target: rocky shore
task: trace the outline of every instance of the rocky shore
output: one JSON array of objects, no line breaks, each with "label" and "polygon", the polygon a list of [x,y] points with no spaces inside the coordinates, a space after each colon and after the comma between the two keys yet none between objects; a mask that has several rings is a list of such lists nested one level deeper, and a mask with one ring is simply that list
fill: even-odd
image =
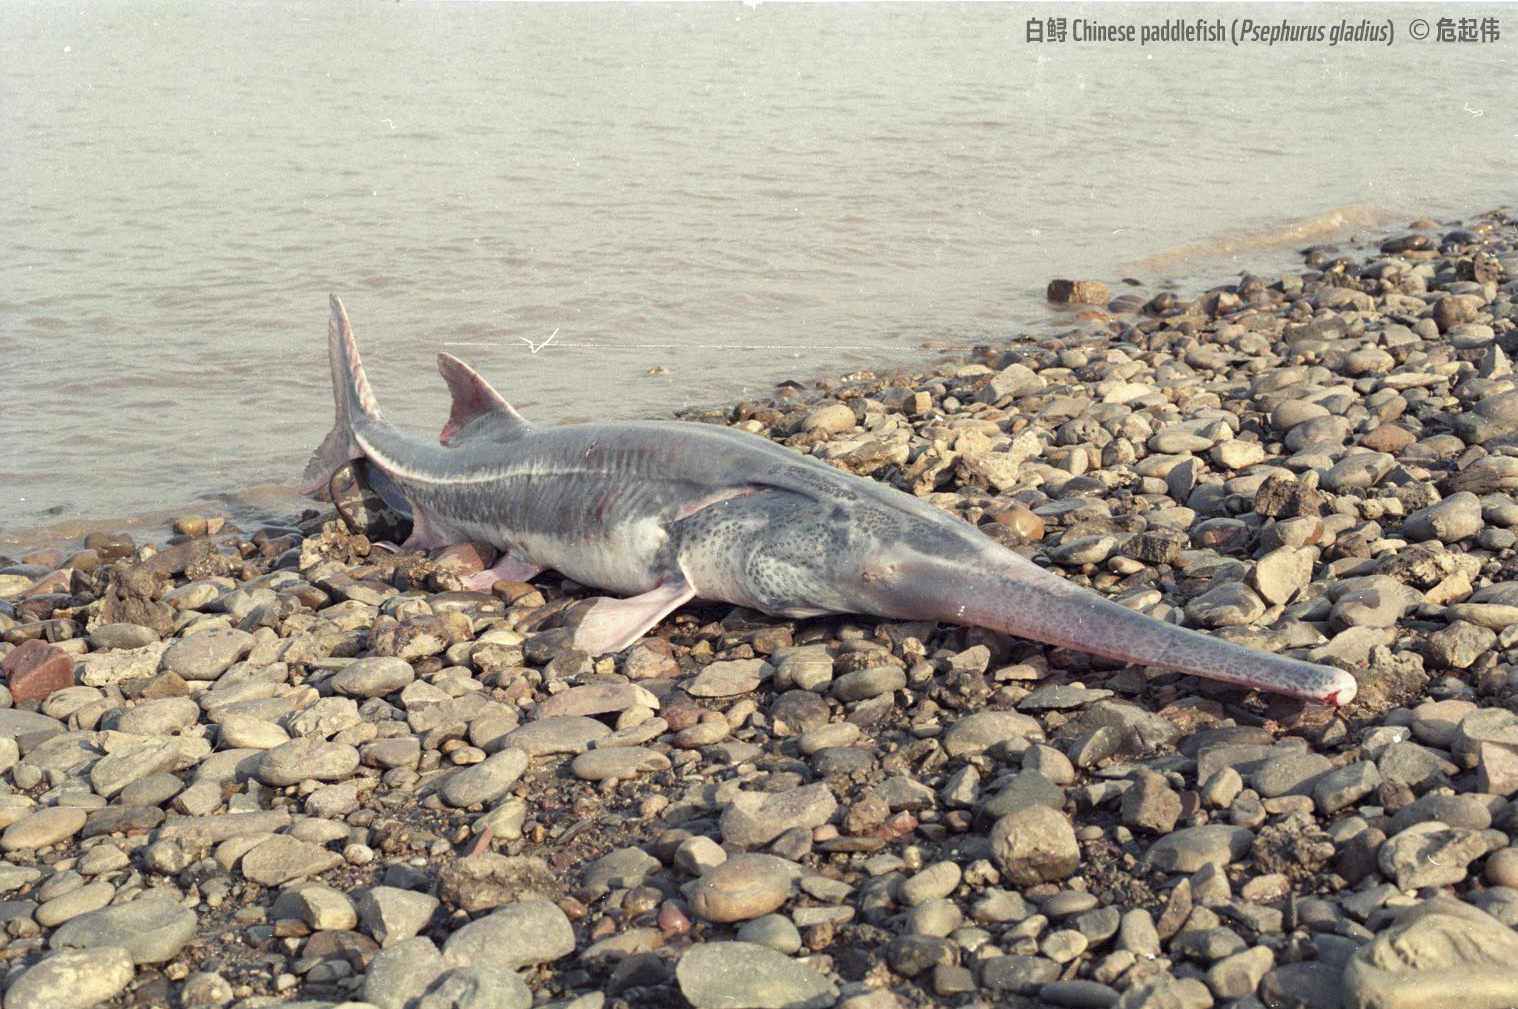
[{"label": "rocky shore", "polygon": [[923,374],[853,374],[686,419],[738,426],[923,496],[1063,574],[1155,617],[1350,670],[1361,684],[1355,704],[1331,710],[957,627],[845,617],[790,622],[708,603],[688,607],[620,656],[592,658],[568,646],[587,591],[554,575],[475,594],[459,581],[494,559],[477,543],[400,557],[370,545],[402,530],[355,482],[332,510],[249,531],[188,515],[158,544],[110,534],[0,562],[0,963],[5,1009],[112,1006],[436,1009],[1067,1007],[1501,1007],[1518,997],[1518,376],[1518,225],[1499,212],[1459,223],[1425,221],[1368,246],[1307,250],[1301,273],[1243,278],[1190,299],[1085,281],[1050,284],[1071,325],[1059,339],[1014,338]]}]

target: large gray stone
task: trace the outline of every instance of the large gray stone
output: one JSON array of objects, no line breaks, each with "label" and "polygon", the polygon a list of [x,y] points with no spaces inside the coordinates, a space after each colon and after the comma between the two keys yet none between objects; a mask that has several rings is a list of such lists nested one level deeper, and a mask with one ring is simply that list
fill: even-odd
[{"label": "large gray stone", "polygon": [[574,932],[567,917],[558,906],[546,900],[531,899],[501,908],[454,931],[445,943],[444,952],[450,963],[468,966],[495,966],[513,969],[552,961],[573,951],[575,947]]},{"label": "large gray stone", "polygon": [[833,983],[809,967],[766,946],[745,942],[709,942],[692,947],[681,958],[676,967],[676,977],[682,994],[695,1009],[829,1009],[838,999],[838,989]]},{"label": "large gray stone", "polygon": [[423,994],[447,968],[444,958],[429,938],[416,936],[379,951],[370,963],[364,979],[363,998],[381,1009],[405,1009],[411,1000]]},{"label": "large gray stone", "polygon": [[1461,1009],[1505,1009],[1518,1004],[1518,934],[1485,912],[1448,897],[1436,897],[1401,913],[1393,924],[1357,950],[1344,969],[1344,1009],[1437,1009],[1457,1004]]},{"label": "large gray stone", "polygon": [[1029,805],[997,820],[991,829],[989,840],[992,855],[1002,872],[1003,879],[1017,887],[1065,879],[1075,872],[1080,863],[1080,850],[1072,826],[1062,813],[1042,805]]},{"label": "large gray stone", "polygon": [[520,749],[506,747],[478,763],[455,772],[446,779],[439,791],[440,797],[450,805],[459,808],[491,802],[507,793],[525,771],[529,763],[529,756]]},{"label": "large gray stone", "polygon": [[54,953],[27,970],[12,982],[5,994],[4,1009],[85,1009],[110,1000],[122,992],[134,977],[134,965],[130,954],[122,947],[117,946]]},{"label": "large gray stone", "polygon": [[106,947],[123,947],[137,964],[165,962],[175,957],[196,932],[196,917],[194,912],[182,905],[162,898],[146,897],[123,904],[115,905],[75,917],[57,928],[49,940],[49,946],[56,950],[94,950]]}]

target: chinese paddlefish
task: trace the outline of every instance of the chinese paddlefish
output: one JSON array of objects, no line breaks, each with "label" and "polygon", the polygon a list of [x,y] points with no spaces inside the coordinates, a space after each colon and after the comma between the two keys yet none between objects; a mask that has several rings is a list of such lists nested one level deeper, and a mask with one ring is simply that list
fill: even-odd
[{"label": "chinese paddlefish", "polygon": [[596,599],[575,631],[574,645],[593,655],[621,651],[693,597],[718,600],[788,617],[851,613],[972,625],[1139,665],[1157,667],[1329,704],[1343,704],[1355,697],[1357,681],[1345,671],[1254,650],[1144,616],[1046,571],[961,520],[895,488],[844,472],[749,433],[697,423],[648,421],[534,427],[466,364],[440,353],[438,367],[452,394],[452,410],[437,443],[408,436],[384,420],[365,376],[345,309],[334,296],[328,335],[337,422],[306,468],[303,492],[319,494],[342,465],[360,459],[408,505],[415,525],[405,548],[430,549],[463,539],[489,542],[503,552],[499,563],[470,582],[485,589],[496,579],[524,580],[547,568],[617,596]]}]

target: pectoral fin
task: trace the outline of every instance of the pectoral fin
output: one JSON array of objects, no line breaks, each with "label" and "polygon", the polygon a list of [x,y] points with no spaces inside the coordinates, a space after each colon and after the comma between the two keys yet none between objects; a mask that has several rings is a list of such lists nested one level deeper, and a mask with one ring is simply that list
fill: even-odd
[{"label": "pectoral fin", "polygon": [[630,598],[601,598],[593,604],[575,631],[573,646],[593,656],[618,652],[635,642],[671,612],[695,597],[695,591],[683,578],[677,577],[646,593]]}]

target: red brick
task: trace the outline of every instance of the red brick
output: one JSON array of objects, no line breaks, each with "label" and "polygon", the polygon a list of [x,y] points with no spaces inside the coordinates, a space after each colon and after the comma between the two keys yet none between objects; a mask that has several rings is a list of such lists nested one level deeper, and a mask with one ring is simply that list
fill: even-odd
[{"label": "red brick", "polygon": [[39,639],[31,639],[23,643],[8,654],[0,664],[14,701],[42,700],[57,691],[74,686],[74,661],[68,653]]}]

